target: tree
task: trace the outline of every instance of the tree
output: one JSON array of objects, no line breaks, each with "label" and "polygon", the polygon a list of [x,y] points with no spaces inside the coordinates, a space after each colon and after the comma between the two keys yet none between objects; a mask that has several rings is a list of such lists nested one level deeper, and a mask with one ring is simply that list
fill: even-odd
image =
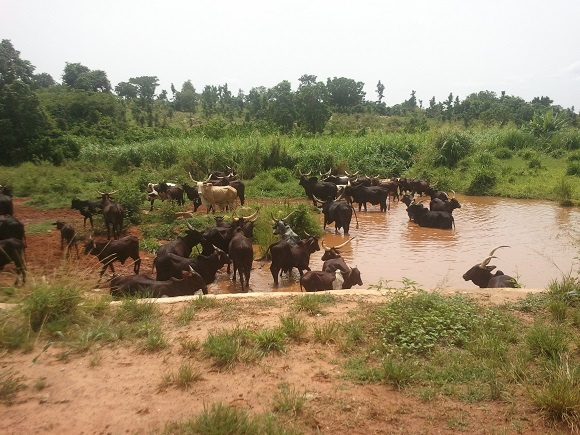
[{"label": "tree", "polygon": [[211,85],[206,85],[201,95],[201,101],[202,111],[205,117],[209,117],[216,113],[217,108],[218,96],[218,87]]},{"label": "tree", "polygon": [[131,83],[127,82],[120,82],[115,88],[115,93],[120,97],[125,100],[136,100],[138,91],[137,86]]},{"label": "tree", "polygon": [[218,86],[218,108],[219,112],[225,117],[231,120],[233,119],[233,100],[232,96],[231,91],[229,91],[227,83],[226,84]]},{"label": "tree", "polygon": [[195,113],[197,105],[198,96],[197,96],[195,88],[192,83],[191,80],[187,80],[182,86],[181,91],[175,93],[174,98],[174,104],[175,110],[184,112]]},{"label": "tree", "polygon": [[90,70],[90,71],[82,73],[78,76],[74,83],[72,87],[76,89],[87,91],[98,92],[111,92],[111,85],[109,81],[105,72],[101,70]]},{"label": "tree", "polygon": [[385,86],[381,83],[380,79],[379,82],[377,84],[377,90],[376,90],[378,97],[378,101],[379,105],[381,103],[383,98],[384,98],[384,94]]},{"label": "tree", "polygon": [[46,73],[41,73],[39,74],[34,74],[32,77],[32,87],[33,89],[46,88],[51,87],[56,85],[55,81],[50,74]]},{"label": "tree", "polygon": [[248,114],[251,118],[258,119],[263,119],[266,117],[267,103],[267,89],[264,87],[255,87],[250,90],[249,94],[245,97],[245,101]]},{"label": "tree", "polygon": [[31,84],[34,70],[35,68],[29,61],[21,59],[19,51],[15,50],[10,40],[3,39],[0,44],[0,90],[7,84],[14,82],[15,80],[19,80],[27,84]]},{"label": "tree", "polygon": [[330,95],[330,103],[335,107],[338,112],[347,113],[354,111],[354,108],[364,102],[365,92],[363,92],[364,84],[363,82],[358,82],[344,77],[338,78],[334,77],[333,79],[327,78],[327,88]]},{"label": "tree", "polygon": [[66,62],[66,63],[62,77],[63,83],[64,84],[70,87],[74,87],[75,83],[81,74],[90,72],[89,68],[79,63],[72,63]]},{"label": "tree", "polygon": [[146,112],[147,116],[147,123],[148,127],[153,127],[153,112],[155,93],[156,89],[159,84],[157,76],[141,76],[134,78],[130,78],[129,83],[133,84],[136,88],[138,101],[140,108]]},{"label": "tree", "polygon": [[267,95],[267,117],[278,127],[285,133],[292,131],[296,117],[296,111],[295,107],[294,96],[291,90],[291,85],[289,81],[284,80],[274,87],[269,89]]},{"label": "tree", "polygon": [[329,97],[327,89],[323,82],[316,82],[316,76],[304,75],[299,79],[300,83],[296,97],[296,108],[299,124],[312,133],[321,133],[330,118],[331,113],[328,101]]}]

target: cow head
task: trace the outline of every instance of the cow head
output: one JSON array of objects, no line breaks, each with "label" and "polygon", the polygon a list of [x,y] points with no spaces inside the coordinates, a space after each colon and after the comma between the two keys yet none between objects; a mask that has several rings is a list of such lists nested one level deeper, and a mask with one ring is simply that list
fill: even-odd
[{"label": "cow head", "polygon": [[341,257],[341,255],[339,249],[343,247],[352,241],[355,237],[352,237],[343,243],[339,245],[330,247],[325,246],[324,241],[321,242],[322,247],[325,251],[325,252],[320,260],[325,261],[327,260]]},{"label": "cow head", "polygon": [[91,238],[85,242],[84,250],[84,254],[86,255],[91,254],[96,250],[96,244],[94,240],[94,239]]},{"label": "cow head", "polygon": [[[487,288],[490,279],[494,276],[491,271],[497,267],[488,265],[492,258],[498,258],[493,255],[497,249],[510,246],[503,245],[495,248],[491,251],[489,256],[484,259],[481,263],[476,265],[472,267],[462,276],[465,281],[471,281],[479,287],[482,288]],[[501,271],[499,274],[503,274]]]}]

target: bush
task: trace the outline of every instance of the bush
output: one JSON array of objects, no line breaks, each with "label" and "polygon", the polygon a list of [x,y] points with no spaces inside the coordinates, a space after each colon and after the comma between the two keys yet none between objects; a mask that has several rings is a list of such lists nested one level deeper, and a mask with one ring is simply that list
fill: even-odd
[{"label": "bush", "polygon": [[498,148],[506,148],[513,151],[535,146],[535,138],[527,132],[520,130],[508,130],[498,138],[497,144]]},{"label": "bush", "polygon": [[514,156],[512,152],[509,148],[505,147],[501,147],[503,148],[498,148],[495,152],[495,157],[499,159],[506,160],[510,159]]},{"label": "bush", "polygon": [[483,195],[490,194],[492,189],[494,188],[497,183],[497,176],[494,172],[487,170],[488,171],[482,170],[477,172],[471,182],[467,189],[467,195]]},{"label": "bush", "polygon": [[437,166],[453,167],[463,158],[469,154],[472,146],[472,141],[470,137],[463,133],[455,132],[448,132],[439,134],[435,141],[434,146],[436,154],[434,162]]},{"label": "bush", "polygon": [[576,176],[580,175],[580,162],[569,162],[566,169],[566,175],[569,175]]},{"label": "bush", "polygon": [[60,284],[56,285],[44,285],[33,288],[31,294],[23,303],[23,310],[25,314],[29,319],[31,330],[37,332],[45,325],[54,331],[59,330],[64,331],[68,326],[82,299],[80,291],[72,286]]}]

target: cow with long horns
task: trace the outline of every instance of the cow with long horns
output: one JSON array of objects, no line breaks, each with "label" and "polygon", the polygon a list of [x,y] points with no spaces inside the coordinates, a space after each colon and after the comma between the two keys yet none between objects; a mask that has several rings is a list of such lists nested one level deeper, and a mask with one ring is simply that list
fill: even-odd
[{"label": "cow with long horns", "polygon": [[325,229],[327,224],[328,225],[335,223],[335,231],[337,234],[342,227],[344,230],[344,235],[349,234],[351,220],[354,211],[358,229],[358,221],[355,210],[352,206],[342,199],[342,195],[337,198],[338,199],[329,198],[325,201],[323,201],[314,196],[314,200],[317,205],[322,208],[322,211],[324,215],[324,221],[323,228]]},{"label": "cow with long horns", "polygon": [[510,276],[504,274],[501,270],[497,270],[494,275],[491,271],[497,267],[489,264],[492,258],[498,258],[493,255],[497,249],[507,247],[506,245],[495,247],[482,262],[470,268],[463,276],[465,281],[471,281],[481,288],[516,288],[518,285],[516,279]]},{"label": "cow with long horns", "polygon": [[304,174],[299,170],[300,178],[299,184],[303,187],[308,198],[309,198],[313,201],[313,205],[316,206],[316,201],[314,197],[322,198],[325,200],[330,197],[331,198],[335,198],[338,192],[338,188],[336,184],[330,182],[320,181],[315,177],[310,177],[311,171],[306,174]]}]

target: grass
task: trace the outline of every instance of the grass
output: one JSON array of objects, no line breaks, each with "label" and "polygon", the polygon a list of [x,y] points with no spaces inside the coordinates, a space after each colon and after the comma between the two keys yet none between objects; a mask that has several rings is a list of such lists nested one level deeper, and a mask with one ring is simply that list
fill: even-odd
[{"label": "grass", "polygon": [[26,388],[25,377],[17,375],[9,371],[2,371],[0,374],[0,401],[6,404],[12,404],[16,397],[18,393]]},{"label": "grass", "polygon": [[281,413],[294,417],[301,412],[303,407],[306,402],[306,393],[300,393],[293,387],[292,387],[287,383],[282,383],[278,385],[278,391],[274,396],[274,401],[273,408],[274,412]]},{"label": "grass", "polygon": [[200,371],[194,369],[192,363],[182,363],[175,373],[166,373],[163,377],[161,384],[162,388],[167,388],[171,386],[184,390],[189,388],[195,383],[202,379],[202,375]]},{"label": "grass", "polygon": [[307,331],[307,325],[304,320],[299,318],[292,314],[288,315],[280,315],[279,318],[281,324],[282,330],[285,335],[292,340],[299,341],[304,338]]},{"label": "grass", "polygon": [[271,414],[260,414],[254,415],[250,414],[245,410],[227,406],[221,403],[215,403],[210,406],[204,405],[204,410],[198,415],[190,419],[180,422],[173,422],[166,425],[164,432],[166,434],[188,434],[211,435],[233,434],[240,435],[269,434],[288,435],[300,433],[286,422],[280,422]]},{"label": "grass", "polygon": [[299,297],[295,299],[292,305],[293,310],[300,312],[305,312],[311,316],[324,314],[322,307],[324,305],[331,304],[336,302],[335,296],[328,294],[313,294]]},{"label": "grass", "polygon": [[336,343],[339,338],[341,330],[341,326],[339,322],[335,321],[324,322],[321,326],[314,325],[313,332],[315,341],[323,344]]},{"label": "grass", "polygon": [[235,363],[240,360],[241,350],[242,344],[247,340],[247,330],[237,327],[231,331],[210,331],[206,340],[203,344],[203,350],[205,355],[213,359],[216,366],[223,369],[230,367]]},{"label": "grass", "polygon": [[252,337],[255,342],[258,353],[260,356],[264,356],[270,353],[285,353],[285,334],[283,328],[271,328],[269,329],[262,329],[252,334]]}]

